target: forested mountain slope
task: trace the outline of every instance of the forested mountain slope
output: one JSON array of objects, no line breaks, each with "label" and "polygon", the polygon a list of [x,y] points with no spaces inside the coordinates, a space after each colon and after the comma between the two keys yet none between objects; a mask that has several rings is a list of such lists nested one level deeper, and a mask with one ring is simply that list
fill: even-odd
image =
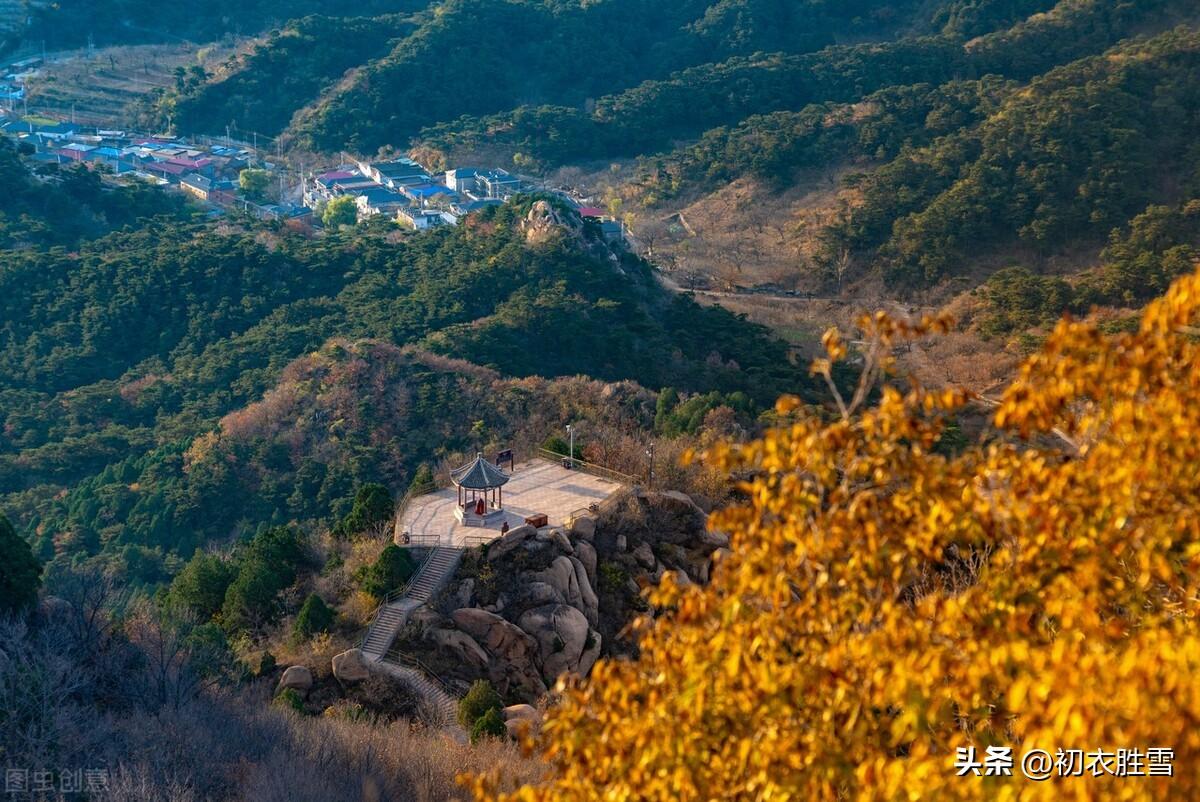
[{"label": "forested mountain slope", "polygon": [[[513,432],[530,422],[517,399],[492,398],[490,377],[573,376],[746,395],[765,406],[780,392],[807,387],[807,379],[766,331],[720,310],[705,309],[659,288],[640,259],[612,255],[587,228],[578,226],[527,242],[523,202],[488,210],[456,227],[398,238],[362,231],[312,240],[253,226],[157,221],[82,240],[70,251],[49,246],[0,251],[0,503],[27,531],[42,533],[41,557],[97,554],[146,567],[145,581],[155,581],[169,557],[275,520],[324,519],[361,484],[381,480],[402,487],[420,464],[490,443],[490,432]],[[202,470],[196,468],[201,439],[215,430],[249,432],[237,411],[264,398],[289,421],[295,436],[255,441]],[[280,378],[312,403],[278,407]],[[289,364],[336,341],[317,367]],[[397,352],[404,345],[418,348],[420,359]],[[34,196],[61,190],[33,183]],[[361,352],[363,337],[378,343]]]},{"label": "forested mountain slope", "polygon": [[340,16],[367,16],[412,12],[429,6],[429,0],[364,0],[349,7],[335,0],[259,0],[249,3],[232,0],[205,0],[199,3],[159,3],[146,0],[59,0],[53,3],[30,3],[30,24],[23,34],[24,41],[52,50],[83,47],[90,42],[97,47],[149,42],[210,41],[227,34],[256,35],[268,27],[313,14]]}]

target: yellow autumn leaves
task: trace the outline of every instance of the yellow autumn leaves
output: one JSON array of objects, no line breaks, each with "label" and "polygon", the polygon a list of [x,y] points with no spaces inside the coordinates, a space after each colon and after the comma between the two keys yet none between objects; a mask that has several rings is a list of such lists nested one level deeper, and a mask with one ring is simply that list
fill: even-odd
[{"label": "yellow autumn leaves", "polygon": [[[732,550],[705,589],[666,582],[651,597],[660,615],[643,624],[640,660],[599,663],[589,683],[566,687],[535,746],[550,766],[543,783],[505,792],[502,771],[470,780],[478,797],[511,800],[883,800],[1200,799],[1200,644],[1195,619],[1200,551],[1200,275],[1181,279],[1164,298],[1148,307],[1137,332],[1106,337],[1091,323],[1063,322],[1008,389],[981,437],[955,454],[939,445],[947,418],[962,414],[972,401],[962,392],[889,387],[870,392],[896,342],[945,328],[944,320],[907,325],[881,315],[864,321],[866,385],[847,398],[833,382],[832,365],[849,354],[836,332],[824,340],[829,357],[813,368],[828,379],[841,414],[832,419],[786,398],[776,410],[786,424],[747,446],[716,446],[706,458],[744,477],[744,502],[713,517],[713,527],[732,533]],[[955,749],[1010,745],[1017,756],[1027,749],[1173,748],[1173,777],[1067,777],[1038,782],[1014,776],[955,776]]]}]

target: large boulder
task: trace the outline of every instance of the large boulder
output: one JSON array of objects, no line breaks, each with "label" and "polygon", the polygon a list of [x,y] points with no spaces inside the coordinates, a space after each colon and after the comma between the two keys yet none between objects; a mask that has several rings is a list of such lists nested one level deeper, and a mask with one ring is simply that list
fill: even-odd
[{"label": "large boulder", "polygon": [[600,633],[593,630],[589,633],[589,638],[585,645],[584,650],[580,657],[577,673],[585,677],[589,674],[592,668],[600,656],[602,640]]},{"label": "large boulder", "polygon": [[537,643],[543,678],[551,684],[557,677],[567,672],[577,672],[590,632],[587,619],[581,611],[569,605],[545,605],[525,612],[518,621],[520,628],[530,635]]},{"label": "large boulder", "polygon": [[596,575],[598,564],[598,556],[594,546],[589,542],[580,540],[575,543],[575,556],[584,567],[591,586],[595,589],[596,583]]},{"label": "large boulder", "polygon": [[554,529],[551,533],[551,541],[558,549],[562,553],[566,555],[573,555],[575,550],[566,534],[562,530]]},{"label": "large boulder", "polygon": [[354,648],[341,653],[332,658],[332,668],[333,674],[340,682],[354,683],[366,680],[370,674],[366,657],[361,650]]},{"label": "large boulder", "polygon": [[457,588],[455,596],[456,606],[461,608],[470,606],[474,598],[474,594],[476,582],[474,578],[466,578]]},{"label": "large boulder", "polygon": [[594,539],[596,528],[596,519],[590,515],[583,514],[568,520],[568,527],[571,531],[578,539],[590,542]]},{"label": "large boulder", "polygon": [[489,663],[489,655],[471,636],[461,630],[438,628],[429,631],[426,636],[435,643],[439,649],[467,664],[480,668],[486,668]]},{"label": "large boulder", "polygon": [[536,536],[538,530],[527,524],[513,528],[499,538],[491,542],[487,551],[487,560],[494,561],[500,559],[514,550],[531,537]]},{"label": "large boulder", "polygon": [[305,666],[295,665],[286,669],[283,674],[278,685],[277,692],[287,689],[292,689],[306,694],[313,686],[313,677],[310,669]]},{"label": "large boulder", "polygon": [[655,567],[656,559],[653,551],[648,543],[643,542],[636,547],[633,551],[633,555],[637,562],[642,568],[652,571]]},{"label": "large boulder", "polygon": [[559,595],[562,601],[583,612],[588,621],[593,624],[598,620],[598,599],[591,586],[586,570],[577,558],[563,555],[556,558],[547,569],[536,574],[536,580],[553,588]]},{"label": "large boulder", "polygon": [[503,708],[502,713],[506,729],[510,737],[519,738],[526,734],[533,735],[541,724],[541,715],[536,708],[528,704],[518,704]]},{"label": "large boulder", "polygon": [[456,625],[481,645],[496,659],[489,666],[489,678],[502,694],[515,687],[530,696],[535,697],[545,693],[546,688],[537,670],[537,662],[539,655],[539,644],[526,631],[499,616],[477,608],[464,608],[452,612],[451,617]]},{"label": "large boulder", "polygon": [[701,518],[707,518],[707,513],[687,494],[680,491],[664,491],[658,494],[658,499],[666,507],[675,509],[677,511],[696,515]]},{"label": "large boulder", "polygon": [[592,580],[581,560],[575,557],[569,557],[575,572],[575,578],[579,591],[581,606],[577,605],[587,618],[590,625],[596,626],[599,619],[599,598],[593,587]]}]

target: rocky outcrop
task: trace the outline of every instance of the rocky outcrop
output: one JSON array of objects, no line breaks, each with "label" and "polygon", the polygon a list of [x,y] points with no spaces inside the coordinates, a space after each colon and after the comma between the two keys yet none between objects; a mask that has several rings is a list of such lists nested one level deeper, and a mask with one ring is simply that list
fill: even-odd
[{"label": "rocky outcrop", "polygon": [[707,518],[702,507],[684,494],[640,493],[628,495],[601,517],[579,513],[563,528],[519,526],[465,559],[459,581],[429,607],[412,612],[405,648],[464,686],[485,677],[504,695],[527,701],[537,700],[565,672],[587,675],[601,656],[629,654],[635,649],[627,625],[634,616],[647,611],[643,591],[674,571],[680,584],[708,581],[714,553],[729,541],[721,534],[706,531]]},{"label": "rocky outcrop", "polygon": [[559,212],[556,208],[546,201],[539,199],[532,207],[520,224],[521,230],[524,234],[527,242],[532,245],[541,244],[549,241],[562,234],[579,235],[579,225]]},{"label": "rocky outcrop", "polygon": [[598,562],[598,557],[594,546],[589,542],[580,540],[575,543],[575,556],[584,568],[590,584],[592,588],[596,588],[596,582]]},{"label": "rocky outcrop", "polygon": [[572,606],[564,604],[551,604],[524,612],[517,624],[537,642],[542,676],[550,683],[563,673],[579,671],[581,657],[592,643],[589,639],[590,628],[587,619],[581,611]]},{"label": "rocky outcrop", "polygon": [[486,649],[493,658],[488,667],[489,678],[502,694],[507,692],[509,688],[517,687],[536,697],[546,692],[546,686],[536,669],[539,652],[539,643],[524,630],[498,615],[476,608],[466,608],[454,611],[451,617],[455,624]]},{"label": "rocky outcrop", "polygon": [[470,665],[480,668],[486,668],[489,662],[489,655],[469,634],[456,629],[436,628],[428,631],[427,636],[443,651]]},{"label": "rocky outcrop", "polygon": [[366,657],[362,651],[356,648],[340,653],[332,658],[332,667],[333,675],[340,681],[346,683],[362,682],[370,676]]},{"label": "rocky outcrop", "polygon": [[590,515],[580,515],[568,521],[568,527],[573,535],[577,538],[586,541],[590,543],[594,538],[597,524],[595,518]]},{"label": "rocky outcrop", "polygon": [[585,568],[579,560],[573,556],[559,555],[547,569],[537,574],[536,580],[552,588],[557,594],[559,601],[575,608],[583,613],[589,624],[594,626],[598,622],[599,602],[593,589]]},{"label": "rocky outcrop", "polygon": [[512,529],[507,533],[490,544],[487,551],[487,557],[489,561],[494,562],[501,560],[517,548],[529,538],[536,536],[537,530],[529,525],[523,525]]},{"label": "rocky outcrop", "polygon": [[313,678],[311,670],[304,666],[296,665],[288,668],[284,671],[277,688],[277,692],[287,689],[292,689],[305,694],[313,687]]}]

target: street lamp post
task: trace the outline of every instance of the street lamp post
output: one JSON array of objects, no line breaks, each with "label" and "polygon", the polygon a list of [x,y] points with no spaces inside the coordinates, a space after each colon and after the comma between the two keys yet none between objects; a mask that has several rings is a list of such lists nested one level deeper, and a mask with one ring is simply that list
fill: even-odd
[{"label": "street lamp post", "polygon": [[575,468],[575,459],[574,455],[575,451],[574,446],[575,426],[571,424],[567,424],[566,429],[569,436],[569,453],[568,458],[570,467]]},{"label": "street lamp post", "polygon": [[648,484],[648,489],[653,490],[654,474],[654,460],[655,446],[653,441],[646,450],[646,454],[649,459]]}]

